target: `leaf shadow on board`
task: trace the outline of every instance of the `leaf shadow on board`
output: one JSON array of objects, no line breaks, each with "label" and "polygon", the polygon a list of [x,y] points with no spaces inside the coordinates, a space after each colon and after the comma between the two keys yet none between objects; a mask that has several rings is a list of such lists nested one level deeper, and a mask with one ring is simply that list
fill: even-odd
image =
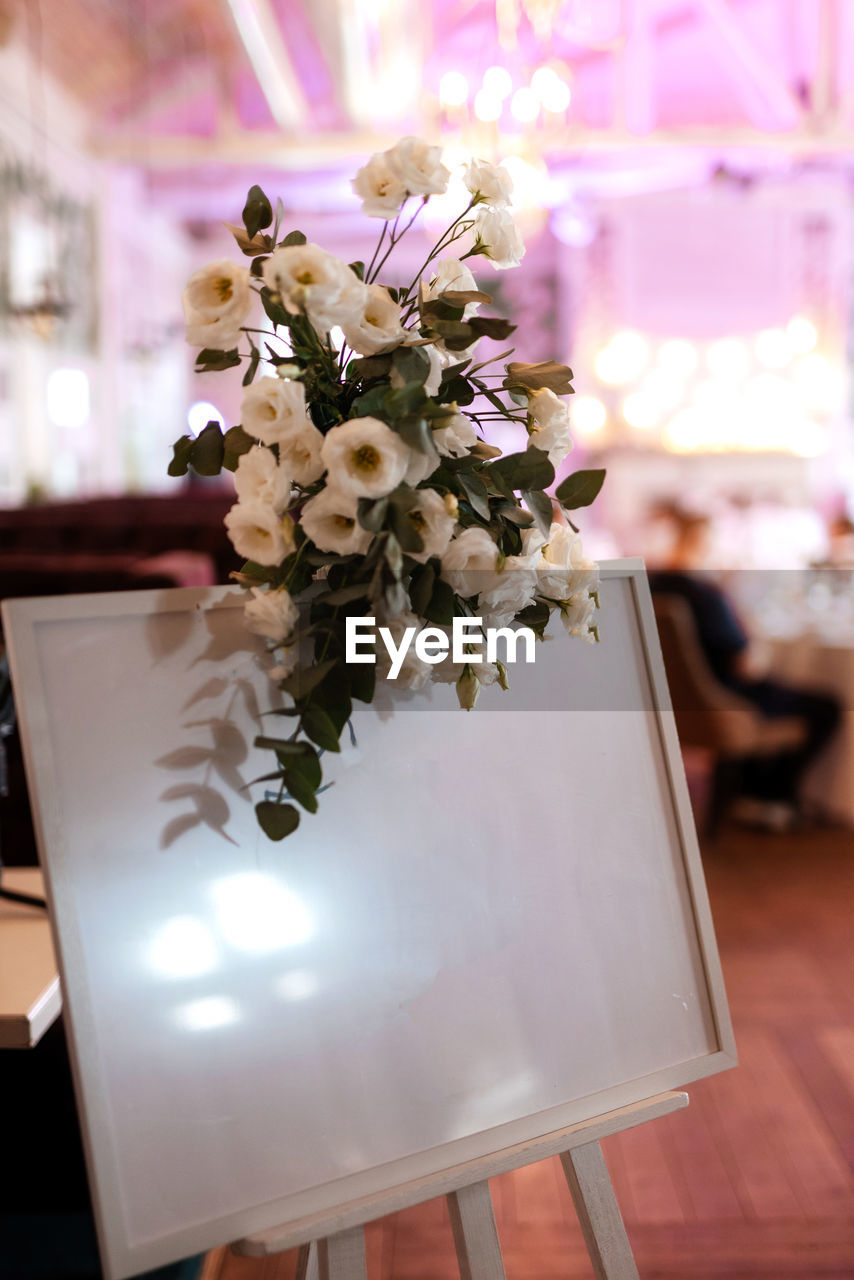
[{"label": "leaf shadow on board", "polygon": [[203,824],[234,846],[238,843],[226,832],[225,827],[230,817],[230,809],[224,797],[212,787],[198,783],[185,783],[168,788],[160,796],[161,801],[190,800],[193,806],[192,811],[178,814],[167,822],[160,835],[160,848],[169,848],[181,835]]},{"label": "leaf shadow on board", "polygon": [[178,651],[188,640],[196,623],[195,613],[204,606],[205,596],[200,598],[194,609],[177,608],[170,606],[166,591],[158,596],[154,608],[147,617],[145,625],[146,636],[149,652],[157,662]]},{"label": "leaf shadow on board", "polygon": [[257,655],[259,648],[259,640],[243,624],[243,612],[233,607],[233,597],[227,597],[217,606],[208,608],[204,614],[204,621],[209,637],[206,648],[195,660],[193,665],[202,662],[222,662],[238,653]]}]

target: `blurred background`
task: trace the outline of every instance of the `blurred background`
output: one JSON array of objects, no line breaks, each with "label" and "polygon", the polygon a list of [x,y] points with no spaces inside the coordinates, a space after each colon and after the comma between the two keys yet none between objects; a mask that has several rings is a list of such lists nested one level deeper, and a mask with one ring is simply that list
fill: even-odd
[{"label": "blurred background", "polygon": [[[410,132],[442,145],[450,168],[473,154],[511,169],[527,253],[519,270],[499,273],[475,258],[479,284],[515,323],[518,358],[571,364],[574,451],[565,467],[606,466],[607,484],[581,523],[587,550],[599,557],[640,554],[670,574],[659,621],[701,839],[742,1066],[692,1087],[688,1111],[608,1140],[606,1154],[643,1275],[771,1280],[843,1280],[854,1275],[854,978],[850,928],[854,881],[854,440],[850,371],[854,293],[854,4],[849,0],[0,0],[0,596],[224,581],[236,562],[222,527],[233,481],[168,478],[172,441],[218,416],[230,427],[240,411],[240,375],[196,372],[184,335],[180,295],[190,273],[210,260],[241,257],[224,222],[238,223],[251,183],[284,202],[285,224],[347,260],[371,255],[381,223],[363,217],[349,181],[370,156]],[[17,1274],[64,1275],[58,1263],[32,1264],[33,1213],[88,1205],[60,1023],[32,1055],[2,1054],[6,1097],[30,1099],[10,1140]],[[496,1181],[493,1188],[508,1268],[516,1280],[591,1273],[558,1166],[551,1161]],[[432,1280],[456,1274],[446,1209],[440,1200],[370,1228],[371,1274]],[[713,602],[742,647],[765,647],[759,670],[819,703],[733,705],[750,688],[704,641],[702,608]],[[36,862],[19,749],[9,736],[9,795],[0,808],[0,842],[7,864]],[[740,769],[797,755],[798,789],[756,814],[738,810]],[[207,1280],[292,1279],[297,1259],[239,1260],[220,1249],[197,1262]],[[450,217],[434,203],[395,253],[383,282],[411,276]],[[671,599],[683,573],[692,574],[694,621]],[[34,1113],[49,1135],[50,1171],[28,1127]],[[99,1274],[90,1236],[88,1274]]]},{"label": "blurred background", "polygon": [[[500,275],[483,265],[480,281],[518,323],[517,349],[523,359],[559,358],[575,368],[575,457],[608,465],[609,481],[595,512],[600,552],[656,552],[648,508],[676,496],[715,515],[716,561],[741,567],[802,567],[828,553],[828,524],[854,502],[854,477],[847,354],[852,281],[849,180],[854,102],[854,12],[838,0],[321,0],[4,0],[0,6],[0,496],[3,505],[127,492],[175,491],[165,472],[171,441],[218,409],[230,426],[238,410],[239,378],[192,374],[192,352],[183,344],[180,297],[187,275],[204,261],[237,254],[223,221],[238,221],[251,182],[282,198],[288,222],[341,256],[365,254],[382,224],[362,217],[348,181],[371,153],[412,132],[442,143],[449,166],[472,154],[510,165],[528,252],[521,269]],[[400,249],[399,270],[422,256],[438,212]]]}]

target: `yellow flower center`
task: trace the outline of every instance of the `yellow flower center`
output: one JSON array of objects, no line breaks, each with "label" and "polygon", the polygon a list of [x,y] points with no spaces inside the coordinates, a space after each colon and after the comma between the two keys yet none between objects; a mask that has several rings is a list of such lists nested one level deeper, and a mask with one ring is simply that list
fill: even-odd
[{"label": "yellow flower center", "polygon": [[313,283],[313,279],[310,270],[306,270],[296,276],[297,281],[301,284],[306,285]]},{"label": "yellow flower center", "polygon": [[427,528],[427,523],[421,512],[417,510],[408,513],[409,519],[416,531],[420,533]]},{"label": "yellow flower center", "polygon": [[229,302],[233,294],[233,283],[228,277],[221,277],[216,280],[214,287],[218,295],[221,302]]},{"label": "yellow flower center", "polygon": [[353,464],[357,470],[368,472],[376,471],[381,466],[381,457],[377,449],[369,444],[366,444],[353,451],[352,458]]},{"label": "yellow flower center", "polygon": [[338,528],[345,530],[350,530],[355,525],[355,520],[340,514],[336,514],[333,518],[333,524]]}]

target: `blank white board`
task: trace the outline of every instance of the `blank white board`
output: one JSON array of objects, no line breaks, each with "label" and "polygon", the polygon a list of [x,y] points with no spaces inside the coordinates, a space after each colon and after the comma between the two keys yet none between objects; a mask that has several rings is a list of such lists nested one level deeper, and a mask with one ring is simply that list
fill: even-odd
[{"label": "blank white board", "polygon": [[511,667],[511,693],[487,688],[475,713],[461,712],[450,685],[404,695],[384,686],[372,708],[357,703],[341,756],[324,755],[326,790],[294,836],[274,845],[258,830],[246,782],[270,770],[270,755],[251,746],[275,695],[262,645],[242,627],[242,593],[220,587],[7,601],[4,618],[42,855],[50,893],[105,1271],[119,1277],[376,1192],[658,1093],[734,1063],[732,1035],[646,583],[640,562],[617,562],[603,568],[599,646],[557,634],[538,648],[536,664]]}]

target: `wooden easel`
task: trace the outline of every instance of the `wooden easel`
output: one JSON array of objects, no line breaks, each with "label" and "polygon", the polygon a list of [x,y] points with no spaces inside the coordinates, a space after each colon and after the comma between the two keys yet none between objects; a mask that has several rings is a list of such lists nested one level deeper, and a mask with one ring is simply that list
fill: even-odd
[{"label": "wooden easel", "polygon": [[232,1246],[239,1255],[266,1256],[300,1245],[297,1280],[367,1280],[363,1223],[443,1194],[447,1197],[461,1280],[506,1280],[487,1179],[559,1154],[597,1280],[638,1280],[638,1273],[600,1145],[601,1139],[687,1106],[689,1097],[683,1092],[667,1092],[633,1105],[623,1107],[536,1139],[348,1204],[326,1214],[303,1219],[241,1239]]}]

